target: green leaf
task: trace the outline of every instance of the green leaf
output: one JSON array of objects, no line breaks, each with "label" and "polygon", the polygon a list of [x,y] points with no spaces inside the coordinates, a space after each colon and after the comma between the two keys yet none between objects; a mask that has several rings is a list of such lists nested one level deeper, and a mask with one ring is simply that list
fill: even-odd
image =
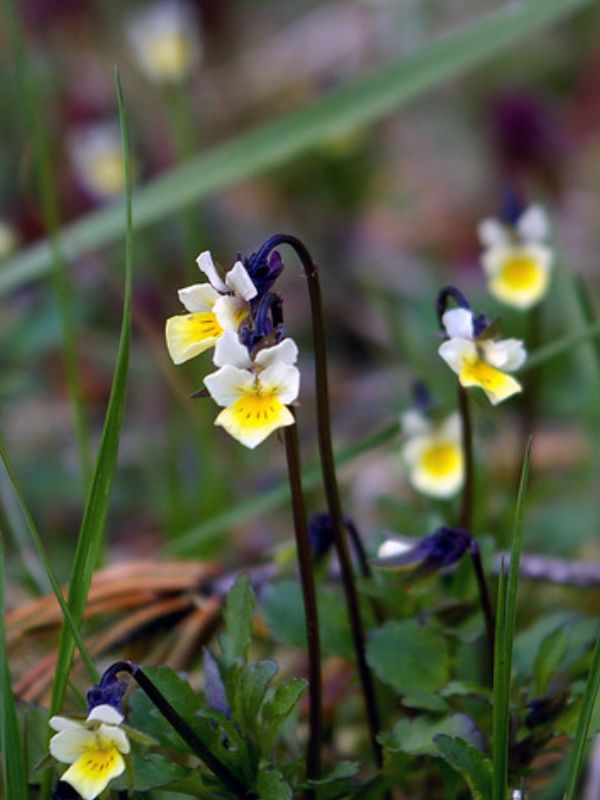
[{"label": "green leaf", "polygon": [[295,710],[308,685],[307,680],[296,678],[291,678],[278,686],[271,699],[266,701],[263,706],[260,743],[262,755],[269,757],[277,736],[282,726]]},{"label": "green leaf", "polygon": [[49,710],[32,704],[19,703],[17,708],[26,749],[26,763],[30,781],[39,781],[42,777],[41,769],[47,765],[46,760],[49,756],[48,746],[49,716]]},{"label": "green leaf", "polygon": [[509,574],[506,585],[502,568],[498,588],[498,594],[494,662],[493,711],[493,800],[506,800],[508,776],[509,719],[513,645],[516,620],[519,568],[522,545],[522,524],[531,453],[531,438],[527,445],[521,473],[515,510]]},{"label": "green leaf", "polygon": [[[116,468],[120,435],[124,413],[128,370],[131,321],[132,273],[132,241],[133,235],[131,186],[127,124],[121,86],[117,75],[117,93],[125,169],[126,219],[125,282],[122,323],[115,370],[97,458],[86,502],[72,566],[68,600],[68,605],[76,627],[81,623],[91,580],[101,549],[112,484]],[[63,705],[75,644],[70,628],[65,625],[61,631],[51,703],[52,714],[58,712]]]},{"label": "green leaf", "polygon": [[[276,642],[299,648],[306,649],[306,631],[300,583],[296,580],[289,579],[267,586],[261,595],[261,610]],[[322,650],[325,655],[336,655],[352,661],[354,653],[349,625],[341,590],[331,587],[320,586],[317,598]]]},{"label": "green leaf", "polygon": [[292,800],[292,791],[289,785],[284,779],[280,772],[272,769],[262,769],[259,773],[256,785],[256,790],[260,800]]},{"label": "green leaf", "polygon": [[447,640],[440,634],[412,619],[400,622],[390,621],[381,628],[370,632],[367,645],[367,660],[381,681],[389,685],[401,694],[432,693],[444,686],[449,677],[449,656]]},{"label": "green leaf", "polygon": [[111,791],[124,791],[130,788],[138,792],[148,791],[154,788],[168,786],[187,777],[192,772],[189,768],[175,763],[164,756],[154,753],[146,753],[142,755],[133,753],[131,758],[132,770],[132,778],[131,787],[129,787],[127,772],[110,784]]},{"label": "green leaf", "polygon": [[435,756],[440,754],[435,739],[441,734],[477,743],[482,739],[469,717],[463,714],[455,714],[450,716],[434,719],[424,716],[417,717],[413,719],[402,718],[394,727],[391,733],[384,738],[384,747],[391,752],[399,751],[412,755],[430,755]]},{"label": "green leaf", "polygon": [[229,663],[237,660],[246,661],[251,638],[252,620],[255,607],[255,597],[248,575],[242,574],[237,579],[227,596],[224,612],[225,632],[221,642],[224,656]]},{"label": "green leaf", "polygon": [[447,763],[463,777],[471,792],[473,800],[489,800],[492,794],[492,766],[490,760],[483,755],[478,749],[471,744],[459,738],[453,738],[445,734],[439,734],[434,737],[434,741],[438,749]]},{"label": "green leaf", "polygon": [[[9,666],[4,627],[3,624],[0,633],[0,751],[2,758],[2,776],[4,792],[4,797],[13,800],[28,800],[29,796],[23,742],[18,722],[15,698],[12,689],[11,675]],[[4,543],[0,535],[0,620],[4,620],[5,612],[5,586]]]},{"label": "green leaf", "polygon": [[572,752],[569,761],[569,769],[567,791],[564,800],[575,800],[579,778],[587,750],[593,713],[600,691],[600,634],[597,638],[593,654],[592,663],[583,700],[582,709],[578,725]]},{"label": "green leaf", "polygon": [[259,712],[270,683],[279,670],[278,664],[271,660],[265,660],[247,665],[242,671],[239,682],[237,710],[240,718],[235,720],[240,723],[246,732],[256,733],[258,729],[258,722]]},{"label": "green leaf", "polygon": [[546,691],[551,680],[563,660],[565,654],[569,637],[569,633],[564,627],[559,627],[544,638],[539,650],[534,667],[534,692],[536,696],[543,695]]},{"label": "green leaf", "polygon": [[426,710],[434,712],[443,713],[449,711],[449,706],[442,698],[434,694],[427,692],[414,692],[405,696],[402,701],[403,707]]},{"label": "green leaf", "polygon": [[[196,156],[149,183],[140,191],[136,203],[138,229],[157,221],[215,192],[278,166],[319,144],[381,119],[427,91],[488,61],[554,23],[589,4],[591,0],[539,0],[520,4],[509,3],[478,20],[418,50],[407,57],[389,64],[293,113],[257,128],[229,142]],[[96,212],[66,227],[61,238],[62,252],[66,258],[74,258],[87,250],[111,243],[121,236],[123,229],[120,208],[110,207]],[[51,255],[48,243],[42,241],[7,262],[0,274],[0,293],[5,292],[45,273],[49,267]]]}]

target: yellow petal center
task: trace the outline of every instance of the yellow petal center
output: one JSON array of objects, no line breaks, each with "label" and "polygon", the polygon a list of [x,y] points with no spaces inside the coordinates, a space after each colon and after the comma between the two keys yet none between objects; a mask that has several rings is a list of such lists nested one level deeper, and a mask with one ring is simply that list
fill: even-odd
[{"label": "yellow petal center", "polygon": [[152,43],[152,60],[154,69],[158,75],[170,78],[178,78],[183,76],[188,69],[191,59],[190,45],[187,37],[181,34],[170,34],[157,37]]},{"label": "yellow petal center", "polygon": [[216,337],[217,338],[221,336],[224,331],[213,312],[199,312],[190,314],[185,316],[186,323],[186,333],[189,338],[190,343],[199,341],[203,339]]},{"label": "yellow petal center", "polygon": [[97,743],[85,750],[85,751],[62,776],[62,780],[68,783],[86,800],[93,800],[101,794],[111,780],[119,776],[125,769],[124,759],[114,744],[103,744]]},{"label": "yellow petal center", "polygon": [[502,390],[506,383],[509,376],[479,358],[476,358],[465,362],[461,371],[459,378],[463,384],[480,386],[492,392],[497,392]]},{"label": "yellow petal center", "polygon": [[500,274],[500,279],[506,288],[515,291],[521,291],[530,290],[536,288],[542,279],[541,271],[536,260],[528,256],[519,255],[507,259],[502,266]]},{"label": "yellow petal center", "polygon": [[285,407],[273,392],[264,393],[258,388],[246,393],[236,400],[229,408],[232,416],[241,428],[248,429],[262,428],[278,420]]},{"label": "yellow petal center", "polygon": [[123,188],[124,178],[124,165],[122,155],[117,151],[113,152],[108,152],[91,160],[88,167],[89,171],[89,181],[91,186],[98,194],[110,196],[121,192]]},{"label": "yellow petal center", "polygon": [[421,460],[421,468],[435,478],[443,478],[454,473],[460,468],[461,460],[461,452],[459,448],[456,444],[447,442],[440,442],[429,447],[422,453]]}]

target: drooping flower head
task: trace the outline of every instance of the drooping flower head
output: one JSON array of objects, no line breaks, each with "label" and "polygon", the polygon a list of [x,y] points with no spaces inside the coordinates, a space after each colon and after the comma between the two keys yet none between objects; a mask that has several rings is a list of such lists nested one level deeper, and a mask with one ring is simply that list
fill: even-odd
[{"label": "drooping flower head", "polygon": [[215,420],[215,424],[224,427],[228,433],[247,447],[253,449],[271,434],[276,429],[294,424],[295,420],[288,406],[296,400],[299,390],[300,373],[295,365],[298,353],[297,346],[290,337],[273,346],[264,347],[251,355],[236,333],[227,331],[219,339],[215,349],[214,362],[219,369],[205,378],[204,383],[211,397],[224,409]]},{"label": "drooping flower head", "polygon": [[242,262],[238,260],[224,276],[219,272],[209,252],[205,251],[198,256],[197,262],[199,269],[208,277],[208,283],[197,284],[178,290],[179,298],[189,313],[170,317],[166,323],[166,340],[169,353],[175,364],[180,364],[213,347],[225,331],[237,331],[249,313],[249,301],[257,295],[257,290]]},{"label": "drooping flower head", "polygon": [[135,61],[148,80],[158,85],[175,84],[185,79],[200,58],[201,46],[198,30],[198,21],[191,5],[181,0],[160,0],[132,17],[127,28],[127,34]]},{"label": "drooping flower head", "polygon": [[374,566],[397,571],[406,571],[414,579],[424,578],[437,571],[446,569],[458,562],[467,551],[476,546],[472,535],[464,529],[441,526],[431,534],[416,541],[397,537],[388,539],[379,547],[378,558],[372,562]]},{"label": "drooping flower head", "polygon": [[430,496],[448,499],[459,491],[464,481],[464,462],[461,438],[462,431],[459,413],[454,413],[442,419],[435,419],[418,409],[411,409],[401,416],[401,425],[405,440],[401,453],[403,461],[407,468],[410,482],[418,491]]},{"label": "drooping flower head", "polygon": [[553,253],[547,242],[549,234],[549,225],[546,213],[540,205],[533,205],[523,210],[510,209],[510,213],[503,219],[490,218],[483,220],[478,229],[479,237],[484,249],[482,256],[482,266],[487,279],[488,289],[499,301],[511,306],[525,310],[539,302],[547,292],[553,258]]},{"label": "drooping flower head", "polygon": [[48,723],[56,733],[50,740],[50,753],[57,761],[70,765],[61,778],[61,782],[68,784],[85,800],[93,800],[100,795],[111,781],[121,775],[125,769],[125,761],[123,756],[130,752],[130,744],[127,736],[121,725],[125,717],[112,705],[105,704],[93,706],[84,722],[60,716],[53,716]]},{"label": "drooping flower head", "polygon": [[[526,353],[522,341],[515,339],[499,339],[496,335],[496,325],[491,323],[482,315],[475,315],[462,294],[452,287],[448,287],[439,294],[438,311],[446,339],[438,349],[438,353],[457,375],[460,383],[464,387],[478,387],[482,389],[492,404],[495,405],[521,391],[521,384],[508,373],[518,369],[526,360]],[[453,297],[461,302],[461,307],[444,311],[448,297]]]}]

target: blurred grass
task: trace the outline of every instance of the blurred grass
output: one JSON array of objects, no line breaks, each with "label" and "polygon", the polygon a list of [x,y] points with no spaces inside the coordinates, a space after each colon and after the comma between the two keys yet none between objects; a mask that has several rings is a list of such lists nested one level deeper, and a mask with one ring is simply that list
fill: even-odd
[{"label": "blurred grass", "polygon": [[[493,58],[503,51],[589,4],[591,0],[537,0],[529,3],[508,3],[485,17],[420,49],[408,57],[394,62],[284,117],[256,128],[234,140],[193,158],[147,184],[138,194],[136,200],[136,226],[139,230],[206,196],[287,162],[315,145],[354,131],[391,113],[413,98]],[[111,243],[123,235],[122,209],[111,207],[93,213],[64,228],[61,237],[63,257],[71,259],[88,250]],[[53,262],[48,242],[41,242],[8,260],[0,272],[0,295],[44,274]]]}]

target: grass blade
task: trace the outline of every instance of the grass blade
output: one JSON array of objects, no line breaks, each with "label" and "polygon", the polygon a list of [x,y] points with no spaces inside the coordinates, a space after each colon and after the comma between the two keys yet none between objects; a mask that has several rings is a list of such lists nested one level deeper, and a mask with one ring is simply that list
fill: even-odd
[{"label": "grass blade", "polygon": [[577,785],[587,750],[591,722],[594,709],[600,690],[600,634],[597,639],[592,660],[592,664],[583,700],[582,711],[578,723],[575,740],[569,762],[569,768],[567,788],[565,800],[576,800]]},{"label": "grass blade", "polygon": [[12,800],[28,800],[29,795],[28,788],[24,749],[19,727],[16,704],[12,688],[5,637],[5,631],[3,622],[5,617],[5,585],[4,542],[0,535],[0,619],[2,623],[0,634],[0,749],[2,760],[3,796]]},{"label": "grass blade", "polygon": [[11,464],[8,458],[4,444],[0,437],[0,457],[29,533],[33,542],[39,558],[43,565],[52,589],[63,613],[65,624],[69,629],[92,681],[98,681],[99,675],[91,657],[80,634],[76,623],[63,596],[60,584],[52,568],[44,547],[42,539],[27,505]]},{"label": "grass blade", "polygon": [[517,372],[522,373],[538,368],[545,365],[552,360],[567,353],[578,345],[589,340],[600,336],[600,321],[597,321],[592,324],[573,334],[571,334],[538,349],[528,356],[527,360],[524,364]]},{"label": "grass blade", "polygon": [[522,522],[531,456],[531,440],[529,438],[522,467],[516,504],[508,581],[502,567],[498,588],[496,635],[494,659],[493,716],[493,800],[506,800],[508,773],[508,760],[510,697],[513,643],[516,621],[519,569],[522,546]]},{"label": "grass blade", "polygon": [[[492,13],[428,45],[406,58],[393,62],[289,115],[258,127],[226,144],[218,146],[178,166],[146,185],[136,196],[136,229],[151,224],[211,194],[280,165],[324,141],[377,121],[434,87],[494,58],[505,50],[591,3],[591,0],[535,0],[535,2],[507,3]],[[115,241],[123,235],[122,208],[112,207],[93,213],[65,228],[60,240],[64,257],[74,258],[86,251]],[[47,242],[40,242],[8,261],[0,272],[0,295],[47,272],[51,261],[51,252]]]},{"label": "grass blade", "polygon": [[[81,622],[93,573],[100,552],[111,487],[116,467],[120,434],[124,411],[128,371],[131,322],[132,269],[132,205],[127,125],[121,84],[117,74],[116,82],[125,166],[126,220],[125,287],[121,333],[113,380],[100,446],[84,512],[72,568],[68,600],[69,609],[76,625]],[[56,713],[63,705],[75,644],[69,627],[63,626],[60,638],[55,680],[53,686],[51,712]]]},{"label": "grass blade", "polygon": [[[238,503],[230,509],[189,530],[169,543],[167,548],[170,553],[180,554],[193,553],[201,546],[212,540],[232,527],[245,522],[288,502],[290,498],[288,480],[277,483],[274,487],[259,495]],[[399,432],[399,424],[394,422],[354,444],[336,453],[336,466],[340,467],[367,452],[388,441]],[[311,489],[320,484],[321,467],[318,462],[303,470],[302,483],[305,490]]]},{"label": "grass blade", "polygon": [[57,302],[62,344],[62,355],[65,371],[67,390],[72,409],[83,487],[87,487],[91,472],[91,452],[90,439],[85,412],[82,385],[78,363],[76,326],[73,313],[72,288],[67,267],[62,255],[60,245],[60,217],[52,165],[52,152],[46,126],[39,110],[43,108],[26,52],[22,25],[13,0],[4,0],[5,15],[11,48],[14,55],[17,86],[25,109],[29,131],[31,135],[44,225],[49,238],[53,283]]}]

